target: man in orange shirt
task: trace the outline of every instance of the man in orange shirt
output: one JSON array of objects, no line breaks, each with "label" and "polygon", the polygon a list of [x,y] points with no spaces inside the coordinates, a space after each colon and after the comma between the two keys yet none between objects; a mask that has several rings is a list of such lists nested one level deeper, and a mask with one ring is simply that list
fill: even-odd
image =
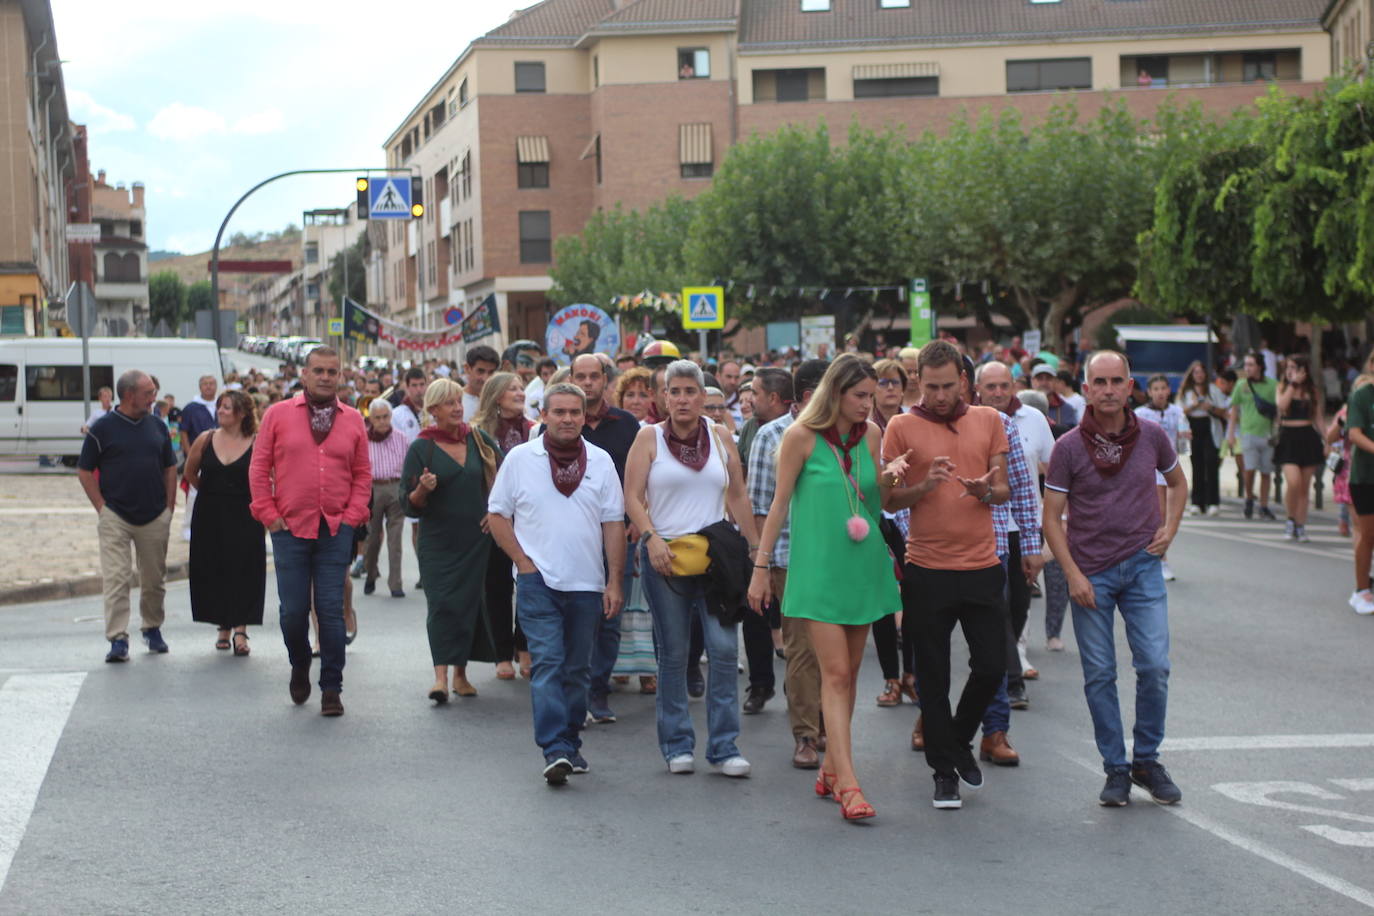
[{"label": "man in orange shirt", "polygon": [[[1006,670],[1004,575],[996,550],[991,508],[1011,498],[1006,469],[1009,444],[997,410],[967,404],[963,395],[961,355],[951,343],[936,340],[922,347],[916,365],[921,400],[908,413],[892,418],[882,441],[885,462],[907,454],[908,469],[904,480],[887,482],[894,486],[892,510],[912,508],[903,577],[904,632],[913,634],[924,722],[925,752],[935,778],[934,808],[961,808],[960,783],[972,791],[984,781],[972,751],[972,742],[988,704],[994,696]],[[953,716],[950,703],[950,637],[956,622],[962,627],[971,655],[971,671]]]}]

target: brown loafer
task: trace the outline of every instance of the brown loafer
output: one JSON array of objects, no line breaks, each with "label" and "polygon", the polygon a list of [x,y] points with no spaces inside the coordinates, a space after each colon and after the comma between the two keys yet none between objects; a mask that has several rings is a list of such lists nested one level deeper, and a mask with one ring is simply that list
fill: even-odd
[{"label": "brown loafer", "polygon": [[923,751],[925,746],[923,730],[923,712],[917,719],[911,737],[911,746],[913,751]]},{"label": "brown loafer", "polygon": [[820,764],[819,754],[817,750],[815,740],[809,737],[798,737],[792,761],[794,767],[800,769],[817,769]]},{"label": "brown loafer", "polygon": [[339,691],[322,691],[321,715],[327,717],[335,717],[344,715],[344,707],[341,701],[341,697]]},{"label": "brown loafer", "polygon": [[309,698],[311,693],[310,674],[310,665],[293,666],[289,686],[289,693],[294,704],[302,706]]},{"label": "brown loafer", "polygon": [[1012,767],[1020,765],[1019,755],[1009,743],[1005,730],[985,734],[981,742],[979,756],[981,760],[993,763],[998,766]]}]

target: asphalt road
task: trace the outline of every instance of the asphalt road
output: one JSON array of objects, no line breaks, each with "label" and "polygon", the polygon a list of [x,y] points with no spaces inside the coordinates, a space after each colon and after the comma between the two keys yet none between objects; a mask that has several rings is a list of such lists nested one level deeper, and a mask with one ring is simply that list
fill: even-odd
[{"label": "asphalt road", "polygon": [[[1039,601],[1032,607],[1032,657],[1043,674],[1011,730],[1025,761],[1019,769],[987,770],[987,785],[957,813],[932,809],[929,768],[906,747],[914,708],[876,709],[881,676],[870,653],[856,719],[860,776],[879,818],[862,825],[842,823],[835,805],[814,799],[811,775],[790,768],[791,742],[782,698],[743,722],[742,749],[755,765],[751,779],[669,775],[655,748],[652,698],[620,693],[611,700],[621,720],[585,734],[592,772],[558,791],[543,784],[524,682],[497,682],[491,666],[473,666],[480,697],[432,709],[422,596],[358,598],[361,634],[348,655],[342,720],[288,702],[286,657],[273,625],[256,631],[249,660],[212,651],[213,630],[191,623],[185,583],[168,590],[170,656],[147,656],[138,645],[128,665],[104,666],[99,599],[0,608],[0,913],[9,913],[534,912],[1070,913],[1105,910],[1166,913],[1355,913],[1374,909],[1374,778],[1369,666],[1374,620],[1350,613],[1348,546],[1319,524],[1312,545],[1283,544],[1276,526],[1225,518],[1190,521],[1169,557],[1180,579],[1171,586],[1173,669],[1166,763],[1186,795],[1182,806],[1159,809],[1138,793],[1128,809],[1102,809],[1095,803],[1101,782],[1075,651],[1044,652]],[[1125,697],[1133,689],[1124,639],[1118,639]]]}]

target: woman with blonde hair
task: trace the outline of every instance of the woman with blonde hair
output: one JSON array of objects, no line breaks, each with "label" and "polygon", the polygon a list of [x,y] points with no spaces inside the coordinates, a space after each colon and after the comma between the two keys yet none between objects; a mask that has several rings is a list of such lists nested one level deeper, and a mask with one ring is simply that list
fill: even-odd
[{"label": "woman with blonde hair", "polygon": [[881,468],[881,436],[876,424],[868,423],[878,382],[874,369],[853,354],[843,354],[832,363],[810,401],[783,437],[779,450],[775,496],[763,529],[748,593],[750,606],[760,611],[772,598],[768,559],[785,520],[791,518],[791,559],[781,613],[786,617],[804,618],[821,671],[821,705],[827,733],[827,751],[814,789],[818,796],[834,796],[846,821],[876,816],[857,782],[852,752],[851,725],[859,672],[870,624],[902,608],[894,565],[878,526],[890,481],[905,474],[905,455]]},{"label": "woman with blonde hair", "polygon": [[468,661],[497,661],[483,594],[492,541],[483,528],[488,493],[500,459],[495,442],[463,421],[463,388],[454,380],[439,378],[428,385],[423,402],[426,425],[409,448],[402,471],[401,496],[407,515],[419,519],[418,557],[428,610],[427,627],[435,679],[428,697],[439,705],[448,701],[449,667],[453,668],[452,691],[462,697],[478,695],[465,673]]},{"label": "woman with blonde hair", "polygon": [[[497,659],[496,676],[502,680],[513,680],[516,674],[511,659],[517,660],[521,675],[528,679],[531,673],[531,661],[526,640],[514,613],[514,581],[510,559],[501,550],[491,550],[485,582],[485,594]],[[497,444],[503,456],[530,439],[533,423],[525,416],[526,388],[517,373],[499,372],[489,377],[484,384],[473,426],[490,436]]]}]

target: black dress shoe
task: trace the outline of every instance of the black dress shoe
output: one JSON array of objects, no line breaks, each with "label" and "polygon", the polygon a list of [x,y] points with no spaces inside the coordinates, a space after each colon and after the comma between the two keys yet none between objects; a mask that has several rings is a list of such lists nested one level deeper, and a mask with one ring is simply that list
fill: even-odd
[{"label": "black dress shoe", "polygon": [[405,598],[405,592],[401,589],[394,589],[390,591],[393,598]]},{"label": "black dress shoe", "polygon": [[308,664],[301,666],[293,666],[289,686],[289,693],[294,704],[301,705],[307,701],[311,693],[310,674],[311,668]]},{"label": "black dress shoe", "polygon": [[752,687],[748,690],[748,695],[742,707],[742,713],[751,715],[760,713],[769,699],[775,695],[773,688]]},{"label": "black dress shoe", "polygon": [[376,579],[372,578],[369,578],[365,580],[363,591],[365,595],[372,595],[376,590]]},{"label": "black dress shoe", "polygon": [[706,683],[699,664],[688,665],[686,680],[689,697],[698,698],[703,697],[706,689]]}]

